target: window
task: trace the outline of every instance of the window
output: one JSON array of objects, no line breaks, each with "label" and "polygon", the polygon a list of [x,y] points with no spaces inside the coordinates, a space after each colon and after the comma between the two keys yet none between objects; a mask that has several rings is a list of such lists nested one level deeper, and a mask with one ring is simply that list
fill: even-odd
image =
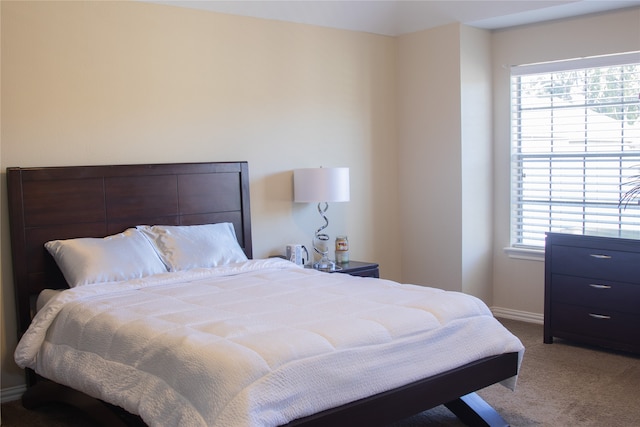
[{"label": "window", "polygon": [[640,175],[640,51],[625,54],[549,63],[511,67],[511,136],[512,144],[511,167],[511,247],[542,248],[546,232],[570,228],[589,229],[640,230],[640,207],[636,204],[619,203],[634,175]]}]

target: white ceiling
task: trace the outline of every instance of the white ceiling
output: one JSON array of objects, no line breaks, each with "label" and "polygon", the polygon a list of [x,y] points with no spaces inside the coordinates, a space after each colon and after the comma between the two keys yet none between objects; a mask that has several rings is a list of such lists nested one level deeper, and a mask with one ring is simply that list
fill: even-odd
[{"label": "white ceiling", "polygon": [[416,0],[408,1],[368,0],[333,1],[327,0],[296,0],[282,1],[260,0],[139,0],[155,3],[206,10],[223,13],[308,24],[393,36],[414,32],[455,22],[486,29],[496,29],[624,8],[640,6],[640,0],[587,0],[559,1],[537,0],[497,0],[492,1],[478,0]]}]

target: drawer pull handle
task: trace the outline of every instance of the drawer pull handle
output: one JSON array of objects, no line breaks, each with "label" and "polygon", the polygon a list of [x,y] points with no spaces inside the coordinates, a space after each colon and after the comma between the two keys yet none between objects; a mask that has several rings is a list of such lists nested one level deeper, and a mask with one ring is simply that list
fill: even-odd
[{"label": "drawer pull handle", "polygon": [[613,256],[602,254],[590,254],[591,257],[599,259],[611,259],[612,257]]},{"label": "drawer pull handle", "polygon": [[610,285],[598,284],[589,284],[590,287],[598,289],[611,289],[611,287]]},{"label": "drawer pull handle", "polygon": [[596,319],[601,319],[606,320],[611,319],[611,316],[605,315],[596,314],[592,313],[589,313],[589,316]]}]

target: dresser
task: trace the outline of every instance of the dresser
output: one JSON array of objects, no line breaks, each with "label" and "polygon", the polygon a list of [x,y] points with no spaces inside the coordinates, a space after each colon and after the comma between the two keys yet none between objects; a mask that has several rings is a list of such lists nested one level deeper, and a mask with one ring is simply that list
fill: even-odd
[{"label": "dresser", "polygon": [[545,288],[544,343],[552,343],[555,337],[626,351],[640,353],[640,239],[640,234],[611,232],[594,230],[582,233],[547,233],[545,247]]}]

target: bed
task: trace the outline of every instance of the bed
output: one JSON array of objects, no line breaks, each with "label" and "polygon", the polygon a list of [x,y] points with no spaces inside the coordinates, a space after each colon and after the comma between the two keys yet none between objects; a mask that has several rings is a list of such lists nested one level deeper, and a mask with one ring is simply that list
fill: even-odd
[{"label": "bed", "polygon": [[[54,401],[80,406],[105,425],[233,425],[303,425],[308,426],[385,425],[444,403],[467,425],[508,425],[475,391],[498,382],[513,388],[524,350],[520,342],[493,319],[485,305],[470,296],[382,280],[316,272],[279,259],[253,260],[250,211],[248,165],[245,161],[201,163],[57,167],[7,169],[13,268],[20,343],[16,355],[26,367],[28,388],[22,403],[29,408]],[[143,234],[170,272],[159,271],[154,263],[132,262],[133,266],[152,265],[143,277],[69,288],[70,275],[50,243],[123,236],[137,239]],[[235,252],[220,265],[170,268],[178,257],[153,238],[176,230],[186,233],[213,229],[233,232]],[[164,332],[166,339],[152,341],[139,333],[140,326],[199,310],[219,316],[230,306],[239,307],[232,318],[225,314],[223,323],[189,319],[188,334],[177,333],[186,326],[173,324]],[[105,352],[134,353],[134,361],[109,360],[104,373],[92,374],[106,360],[99,355],[104,342],[110,343]],[[161,298],[170,298],[175,307],[186,307],[158,314],[149,322],[149,309]],[[87,325],[85,319],[102,318],[120,311],[129,323]],[[36,314],[36,300],[44,289],[65,289]],[[220,367],[206,368],[194,357],[206,347],[206,357],[217,355]],[[415,349],[425,337],[442,339],[437,350]],[[112,327],[119,332],[103,339],[94,334]],[[471,315],[454,308],[453,299],[470,308]],[[242,372],[250,372],[261,381],[239,379]],[[466,346],[480,336],[488,345]],[[432,314],[422,309],[421,303],[437,306]],[[239,306],[236,299],[248,300],[251,293],[254,299]],[[206,335],[216,328],[215,340]],[[229,382],[229,389],[213,386]],[[223,348],[210,344],[219,339]],[[282,318],[289,312],[298,318]],[[181,414],[169,422],[172,412]],[[164,371],[175,374],[163,379]],[[150,372],[160,366],[163,372]],[[337,319],[326,313],[337,312]]]}]

